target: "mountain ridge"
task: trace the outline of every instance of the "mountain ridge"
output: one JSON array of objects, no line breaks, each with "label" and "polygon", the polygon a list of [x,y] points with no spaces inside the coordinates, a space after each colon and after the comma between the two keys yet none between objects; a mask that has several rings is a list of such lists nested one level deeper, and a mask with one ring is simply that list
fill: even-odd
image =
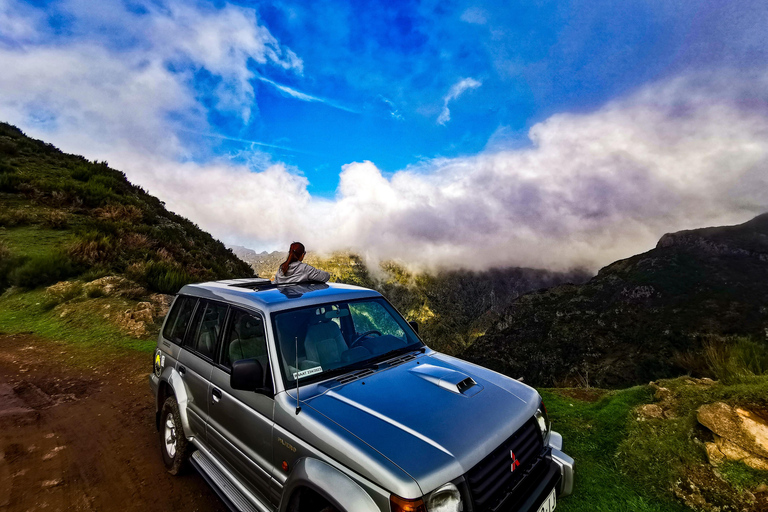
[{"label": "mountain ridge", "polygon": [[762,214],[743,224],[683,231],[663,235],[654,249],[607,265],[583,285],[564,285],[524,295],[516,299],[497,322],[461,355],[467,359],[537,385],[580,384],[615,387],[684,374],[705,372],[702,353],[710,343],[729,343],[736,337],[744,337],[764,348],[768,331],[768,231],[768,214]]}]

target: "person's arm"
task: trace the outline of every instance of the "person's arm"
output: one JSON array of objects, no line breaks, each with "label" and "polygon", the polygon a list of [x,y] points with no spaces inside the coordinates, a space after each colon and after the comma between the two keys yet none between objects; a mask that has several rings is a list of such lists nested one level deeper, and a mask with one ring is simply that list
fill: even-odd
[{"label": "person's arm", "polygon": [[326,282],[330,279],[330,275],[328,272],[320,270],[310,265],[307,265],[307,281]]}]

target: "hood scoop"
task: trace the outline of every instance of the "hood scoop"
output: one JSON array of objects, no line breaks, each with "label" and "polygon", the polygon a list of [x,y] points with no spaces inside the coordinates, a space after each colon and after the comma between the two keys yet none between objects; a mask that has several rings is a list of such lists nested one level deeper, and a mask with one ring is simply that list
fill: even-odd
[{"label": "hood scoop", "polygon": [[474,381],[471,377],[461,372],[442,367],[426,364],[410,368],[409,372],[448,391],[464,396],[471,397],[483,390],[483,386]]}]

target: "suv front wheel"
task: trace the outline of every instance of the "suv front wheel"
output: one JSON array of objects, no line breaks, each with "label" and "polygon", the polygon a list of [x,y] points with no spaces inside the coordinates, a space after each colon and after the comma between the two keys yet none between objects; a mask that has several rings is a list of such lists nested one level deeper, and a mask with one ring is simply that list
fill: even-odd
[{"label": "suv front wheel", "polygon": [[168,472],[173,475],[178,475],[183,470],[190,453],[190,445],[184,434],[178,404],[174,396],[170,396],[166,400],[163,405],[161,413],[160,432],[161,449],[164,463]]}]

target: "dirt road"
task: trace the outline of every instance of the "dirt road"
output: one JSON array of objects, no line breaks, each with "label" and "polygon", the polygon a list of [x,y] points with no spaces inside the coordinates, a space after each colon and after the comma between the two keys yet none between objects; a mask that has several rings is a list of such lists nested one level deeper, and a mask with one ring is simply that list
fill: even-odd
[{"label": "dirt road", "polygon": [[0,335],[0,512],[42,510],[47,512],[74,510],[101,511],[172,511],[224,511],[224,507],[215,494],[194,470],[179,478],[166,473],[161,460],[158,436],[154,424],[154,411],[147,378],[151,366],[150,355],[133,353],[116,356],[98,355],[79,348],[42,340],[29,335]]}]

